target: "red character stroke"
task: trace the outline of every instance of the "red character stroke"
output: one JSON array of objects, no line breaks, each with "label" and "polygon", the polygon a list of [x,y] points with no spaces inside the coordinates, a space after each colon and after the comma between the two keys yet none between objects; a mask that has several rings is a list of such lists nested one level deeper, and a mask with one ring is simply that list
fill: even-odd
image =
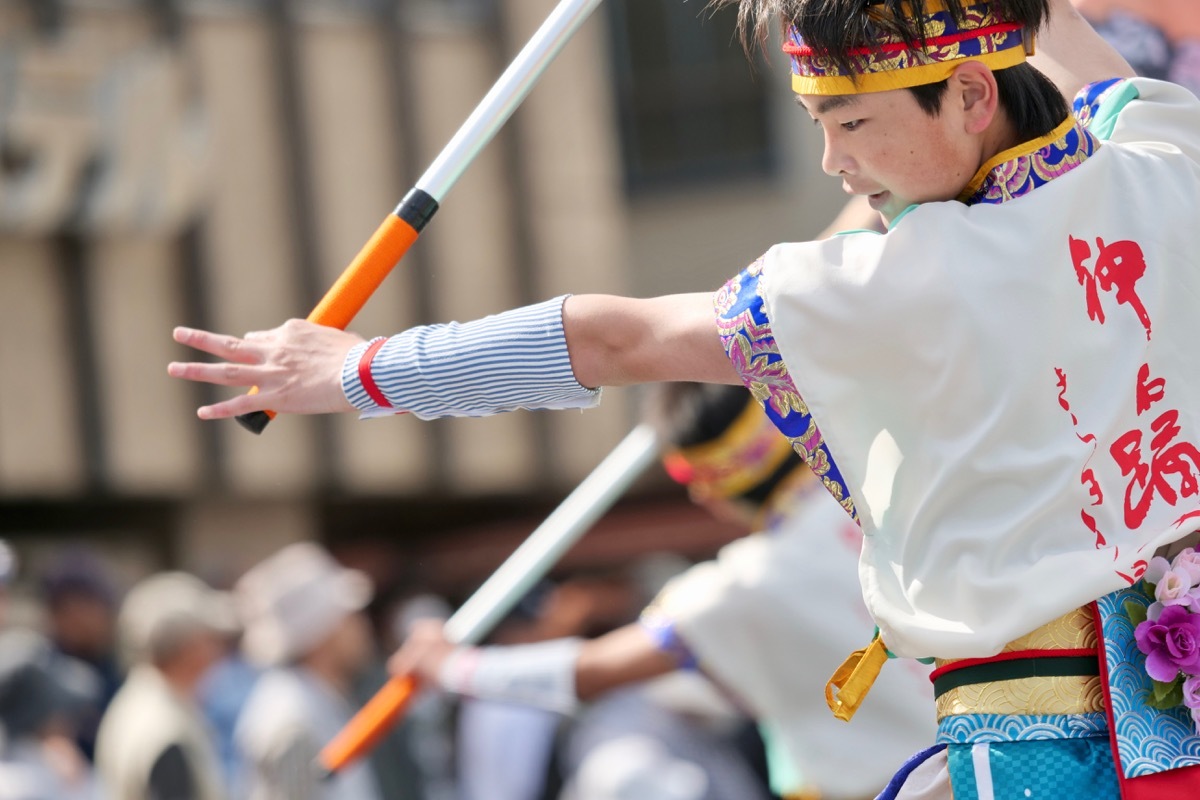
[{"label": "red character stroke", "polygon": [[1086,241],[1069,236],[1069,248],[1078,281],[1084,288],[1089,318],[1102,324],[1106,321],[1104,309],[1099,295],[1100,291],[1113,292],[1118,303],[1128,305],[1133,309],[1146,332],[1147,339],[1151,339],[1151,322],[1148,312],[1137,292],[1136,283],[1144,276],[1147,266],[1142,248],[1136,241],[1122,240],[1107,245],[1098,236],[1095,241],[1099,249],[1093,269],[1088,269],[1087,263],[1093,256],[1092,246]]}]

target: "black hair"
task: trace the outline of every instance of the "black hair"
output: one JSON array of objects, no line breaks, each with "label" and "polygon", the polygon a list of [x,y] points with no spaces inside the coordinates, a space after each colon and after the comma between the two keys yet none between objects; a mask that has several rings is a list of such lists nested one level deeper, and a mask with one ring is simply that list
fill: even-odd
[{"label": "black hair", "polygon": [[[1046,135],[1065,120],[1070,112],[1067,102],[1056,85],[1035,68],[1026,63],[993,72],[996,80],[1000,104],[1005,110],[1018,141],[1028,141]],[[938,116],[949,84],[946,80],[936,83],[909,87],[922,111],[931,116]]]},{"label": "black hair", "polygon": [[1046,135],[1070,116],[1070,107],[1058,86],[1042,73],[1026,62],[995,72],[1000,103],[1006,111],[1019,141],[1026,141]]},{"label": "black hair", "polygon": [[710,442],[720,437],[745,409],[750,397],[745,387],[685,382],[655,384],[647,393],[646,418],[663,442],[669,446],[682,449]]}]

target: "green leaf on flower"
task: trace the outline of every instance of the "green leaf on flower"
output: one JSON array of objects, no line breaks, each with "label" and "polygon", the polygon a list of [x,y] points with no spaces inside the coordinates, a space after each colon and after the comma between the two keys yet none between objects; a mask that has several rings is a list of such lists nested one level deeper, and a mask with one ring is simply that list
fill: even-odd
[{"label": "green leaf on flower", "polygon": [[1153,600],[1156,599],[1156,584],[1143,581],[1143,591],[1147,597]]},{"label": "green leaf on flower", "polygon": [[1133,624],[1135,628],[1147,619],[1147,607],[1133,600],[1126,600],[1123,605],[1124,611]]},{"label": "green leaf on flower", "polygon": [[1177,676],[1175,680],[1169,683],[1152,680],[1153,689],[1152,694],[1148,701],[1149,706],[1162,710],[1170,710],[1183,704],[1182,676]]}]

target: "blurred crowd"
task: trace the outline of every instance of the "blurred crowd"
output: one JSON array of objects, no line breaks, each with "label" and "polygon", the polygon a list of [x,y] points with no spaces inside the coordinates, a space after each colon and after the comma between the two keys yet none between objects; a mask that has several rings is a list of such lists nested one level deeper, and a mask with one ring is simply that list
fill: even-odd
[{"label": "blurred crowd", "polygon": [[[291,544],[248,570],[225,592],[179,570],[149,575],[124,591],[97,553],[71,549],[39,575],[23,574],[14,551],[0,539],[0,800],[308,800],[557,800],[730,800],[769,796],[762,742],[753,725],[698,674],[685,674],[610,694],[570,717],[539,709],[425,691],[372,755],[323,780],[315,764],[319,751],[386,680],[385,659],[422,620],[448,618],[451,605],[438,595],[415,594],[381,605],[366,574],[343,566],[316,543]],[[684,562],[660,555],[616,571],[539,584],[493,632],[492,643],[528,643],[575,635],[592,637],[628,623]],[[37,602],[40,614],[8,614],[12,594]]]},{"label": "blurred crowd", "polygon": [[1076,7],[1096,29],[1129,63],[1139,74],[1147,77],[1175,82],[1195,93],[1200,93],[1200,7],[1191,0],[1071,0]]}]

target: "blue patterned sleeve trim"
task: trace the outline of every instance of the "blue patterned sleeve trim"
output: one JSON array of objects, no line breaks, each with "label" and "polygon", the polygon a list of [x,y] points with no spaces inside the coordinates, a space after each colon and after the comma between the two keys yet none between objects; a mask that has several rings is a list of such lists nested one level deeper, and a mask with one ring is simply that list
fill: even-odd
[{"label": "blue patterned sleeve trim", "polygon": [[1139,96],[1137,87],[1126,78],[1114,78],[1086,85],[1075,97],[1072,108],[1074,116],[1095,136],[1102,140],[1109,139],[1114,129],[1119,115],[1126,105]]},{"label": "blue patterned sleeve trim", "polygon": [[358,362],[369,343],[362,343],[351,350],[343,364],[342,385],[347,399],[366,416],[407,411],[422,419],[456,416],[480,417],[518,409],[558,409],[595,407],[600,399],[601,390],[582,387],[574,377],[562,323],[563,297],[470,322],[416,327],[390,338],[377,352],[371,365],[371,376],[393,408],[382,408],[371,399],[358,374]]},{"label": "blue patterned sleeve trim", "polygon": [[825,487],[854,520],[858,519],[852,497],[807,406],[804,402],[779,352],[771,327],[770,315],[761,291],[762,272],[765,261],[764,256],[728,282],[713,296],[719,331],[726,353],[742,381],[760,403],[771,420],[788,438],[795,450],[822,481]]}]

